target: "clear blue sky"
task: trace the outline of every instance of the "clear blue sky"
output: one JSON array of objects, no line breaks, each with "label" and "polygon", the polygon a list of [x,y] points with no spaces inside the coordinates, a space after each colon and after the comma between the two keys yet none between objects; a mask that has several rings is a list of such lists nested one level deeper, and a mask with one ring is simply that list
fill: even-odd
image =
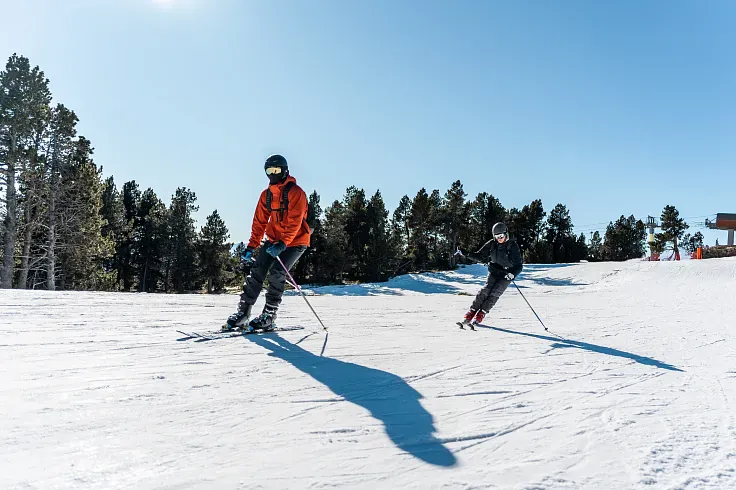
[{"label": "clear blue sky", "polygon": [[[247,240],[256,198],[267,182],[261,164],[270,153],[282,153],[289,161],[293,174],[306,191],[319,190],[324,208],[351,184],[364,188],[369,195],[380,189],[391,211],[404,193],[412,196],[422,187],[444,191],[459,178],[471,197],[483,190],[496,195],[506,207],[520,207],[539,197],[549,211],[558,201],[568,205],[577,231],[602,230],[620,215],[659,216],[665,204],[675,204],[685,218],[736,211],[736,3],[729,0],[686,1],[529,1],[341,0],[277,1],[227,0],[2,0],[3,27],[0,31],[0,58],[22,53],[47,73],[55,99],[78,112],[80,130],[96,147],[96,160],[119,184],[134,178],[143,188],[152,187],[167,204],[177,186],[191,187],[198,197],[200,225],[215,207],[225,219],[234,241]],[[709,232],[707,242],[725,241],[726,232]]]}]

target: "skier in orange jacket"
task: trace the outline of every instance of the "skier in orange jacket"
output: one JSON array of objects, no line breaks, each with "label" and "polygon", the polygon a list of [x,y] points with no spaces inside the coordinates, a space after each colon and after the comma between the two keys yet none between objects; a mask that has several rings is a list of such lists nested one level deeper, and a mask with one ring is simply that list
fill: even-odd
[{"label": "skier in orange jacket", "polygon": [[[286,159],[280,155],[273,155],[267,158],[264,168],[269,179],[269,186],[261,194],[254,214],[251,237],[242,258],[245,268],[249,270],[240,299],[238,310],[228,318],[223,330],[241,329],[251,331],[258,329],[266,331],[273,330],[278,308],[281,302],[286,279],[286,274],[282,266],[275,258],[279,257],[289,271],[309,246],[311,231],[307,221],[308,203],[306,193],[296,183],[296,179],[290,175]],[[268,277],[268,288],[265,296],[266,302],[262,314],[250,321],[251,311],[260,293],[264,280]],[[261,245],[265,233],[265,242]]]}]

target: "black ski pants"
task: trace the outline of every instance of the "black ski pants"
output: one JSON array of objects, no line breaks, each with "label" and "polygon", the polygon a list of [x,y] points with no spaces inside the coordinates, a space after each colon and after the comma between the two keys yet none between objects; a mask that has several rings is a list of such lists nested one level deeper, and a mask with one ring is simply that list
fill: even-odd
[{"label": "black ski pants", "polygon": [[[286,279],[286,273],[280,263],[273,257],[267,253],[266,248],[271,244],[267,242],[260,248],[257,258],[250,271],[243,287],[243,292],[240,296],[239,310],[245,311],[247,307],[254,305],[257,300],[266,277],[268,277],[268,288],[266,294],[266,306],[275,311],[281,303]],[[289,271],[305,251],[307,246],[287,247],[279,256],[286,267]]]},{"label": "black ski pants", "polygon": [[476,297],[471,307],[472,310],[477,311],[482,310],[487,314],[512,282],[503,277],[499,277],[489,274],[486,283],[476,296]]}]

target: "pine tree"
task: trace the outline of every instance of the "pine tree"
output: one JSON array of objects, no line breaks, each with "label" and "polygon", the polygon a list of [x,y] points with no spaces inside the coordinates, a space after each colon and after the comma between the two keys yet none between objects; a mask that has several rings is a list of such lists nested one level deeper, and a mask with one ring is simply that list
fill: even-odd
[{"label": "pine tree", "polygon": [[572,236],[572,223],[567,208],[562,204],[557,204],[551,212],[547,222],[547,242],[552,250],[552,258],[555,263],[564,262],[568,262],[573,252],[570,250],[571,236],[574,242],[574,236]]},{"label": "pine tree", "polygon": [[344,282],[344,275],[349,263],[350,259],[347,252],[349,239],[346,230],[346,219],[347,213],[342,203],[338,201],[334,201],[332,205],[326,210],[325,217],[324,228],[326,240],[325,245],[324,258],[320,265],[320,276],[317,280],[322,283]]},{"label": "pine tree", "polygon": [[133,230],[136,249],[134,257],[135,267],[138,273],[138,292],[155,292],[164,281],[164,266],[165,254],[168,247],[168,212],[164,203],[158,198],[153,189],[149,188],[142,195],[139,202],[135,222],[137,227]]},{"label": "pine tree", "polygon": [[307,221],[311,229],[310,246],[305,252],[295,266],[292,272],[294,276],[300,283],[307,282],[314,282],[321,276],[320,272],[321,262],[324,256],[326,244],[326,238],[324,232],[324,227],[322,221],[323,212],[320,203],[320,195],[315,191],[309,196],[308,209],[308,215],[312,219]]},{"label": "pine tree", "polygon": [[595,231],[591,239],[590,244],[588,247],[588,260],[593,261],[602,261],[602,242],[600,234],[598,231]]},{"label": "pine tree", "polygon": [[113,178],[115,177],[111,176],[106,179],[102,194],[102,206],[100,212],[103,219],[102,236],[112,241],[115,248],[114,254],[110,258],[104,265],[106,271],[115,272],[115,290],[119,289],[119,282],[121,279],[121,269],[119,249],[121,243],[124,238],[126,229],[125,212],[122,195],[117,189]]},{"label": "pine tree", "polygon": [[433,210],[429,195],[427,194],[426,189],[422,188],[413,199],[408,218],[408,225],[410,232],[410,240],[408,246],[409,257],[414,261],[414,268],[420,270],[425,270],[429,264],[430,256],[430,247],[432,227],[432,218]]},{"label": "pine tree", "polygon": [[434,189],[429,197],[429,202],[430,208],[428,228],[429,228],[429,264],[434,268],[446,268],[449,261],[449,255],[442,231],[444,218],[443,207],[443,202],[439,189]]},{"label": "pine tree", "polygon": [[390,267],[393,254],[391,249],[391,245],[388,218],[388,212],[379,189],[370,200],[367,206],[366,213],[366,220],[368,231],[368,240],[366,244],[366,256],[367,262],[366,279],[371,282],[386,281],[390,273]]},{"label": "pine tree", "polygon": [[451,187],[446,193],[443,202],[441,223],[444,233],[444,237],[448,246],[449,264],[449,268],[453,268],[456,264],[457,255],[455,253],[459,245],[461,235],[466,235],[470,206],[464,201],[467,195],[464,191],[462,183],[458,180],[453,183]]},{"label": "pine tree", "polygon": [[61,289],[89,290],[110,289],[114,281],[114,274],[106,273],[103,268],[103,263],[112,255],[114,248],[112,241],[102,237],[103,218],[100,213],[102,205],[102,193],[104,186],[100,170],[92,159],[93,149],[86,138],[80,137],[76,143],[71,163],[62,173],[63,191],[59,196],[58,209],[58,218],[59,231],[58,238],[60,265]]},{"label": "pine tree", "polygon": [[[537,199],[529,204],[524,206],[520,212],[515,213],[509,217],[509,226],[511,233],[516,239],[522,251],[523,252],[530,248],[533,244],[541,239],[546,227],[544,219],[546,215],[541,200]],[[537,252],[541,251],[541,247],[537,247]]]},{"label": "pine tree", "polygon": [[0,271],[0,288],[13,288],[18,217],[16,186],[17,175],[27,154],[27,148],[33,145],[33,137],[47,116],[51,96],[47,80],[38,66],[31,69],[29,59],[15,54],[9,58],[4,71],[0,72],[0,187],[5,186],[5,198],[0,198],[0,203],[4,204],[5,212],[2,229],[3,245],[3,262]]},{"label": "pine tree", "polygon": [[119,269],[118,275],[122,282],[123,291],[130,291],[137,276],[137,248],[136,235],[135,231],[138,224],[138,210],[140,205],[141,195],[138,184],[134,180],[124,183],[122,193],[122,199],[124,211],[124,218],[123,227],[120,238],[116,246],[116,259]]},{"label": "pine tree", "polygon": [[390,263],[392,270],[389,276],[389,278],[398,274],[411,264],[411,260],[407,260],[406,251],[406,244],[404,240],[405,231],[396,221],[392,219],[389,224],[389,252],[391,259]]},{"label": "pine tree", "polygon": [[19,229],[22,233],[22,251],[20,257],[20,269],[17,287],[26,288],[30,286],[28,282],[29,273],[33,270],[34,274],[40,270],[45,258],[40,240],[44,237],[44,227],[47,217],[47,207],[46,198],[47,184],[44,148],[47,138],[51,109],[46,105],[39,109],[38,117],[34,121],[31,137],[24,156],[21,161],[19,181],[19,203],[22,209],[21,222]]},{"label": "pine tree", "polygon": [[169,221],[168,226],[170,233],[169,259],[168,263],[169,269],[166,276],[173,290],[183,292],[198,289],[199,285],[196,243],[197,237],[192,214],[198,210],[195,193],[186,188],[178,188],[171,202],[168,215]]},{"label": "pine tree", "polygon": [[226,285],[232,287],[239,287],[243,285],[245,280],[245,272],[242,265],[242,258],[247,248],[246,242],[239,242],[231,251],[225,267],[226,275]]},{"label": "pine tree", "polygon": [[697,232],[693,235],[685,234],[682,240],[683,246],[688,254],[692,254],[699,248],[704,247],[704,237],[701,232]]},{"label": "pine tree", "polygon": [[345,231],[348,237],[348,246],[349,268],[347,272],[352,279],[361,280],[365,278],[367,274],[366,244],[368,243],[369,235],[367,219],[367,203],[364,190],[353,186],[347,189],[343,202],[345,210]]},{"label": "pine tree", "polygon": [[199,245],[199,254],[203,275],[206,281],[207,287],[207,292],[211,294],[214,291],[222,291],[226,283],[225,271],[226,265],[229,258],[229,250],[233,244],[227,242],[229,235],[228,229],[216,210],[211,215],[207,217],[207,222],[200,232]]},{"label": "pine tree", "polygon": [[644,243],[646,232],[644,223],[640,220],[636,220],[633,215],[627,218],[622,215],[615,223],[609,223],[604,238],[601,254],[603,260],[618,261],[624,261],[636,258],[641,258],[644,254]]},{"label": "pine tree", "polygon": [[404,253],[410,242],[410,228],[409,224],[410,220],[410,214],[412,202],[406,194],[401,199],[393,214],[392,223],[395,230],[395,239],[400,241],[402,249]]},{"label": "pine tree", "polygon": [[690,226],[680,217],[678,211],[674,206],[666,205],[661,216],[661,230],[663,231],[655,236],[655,240],[658,241],[663,250],[667,243],[672,243],[675,255],[679,257],[679,243],[682,239],[685,232]]},{"label": "pine tree", "polygon": [[553,263],[552,249],[548,242],[540,239],[531,244],[524,253],[524,262],[531,264],[548,264]]},{"label": "pine tree", "polygon": [[[519,241],[519,237],[525,236],[528,232],[526,231],[529,227],[526,221],[526,218],[517,207],[513,207],[508,209],[503,220],[508,226],[509,234]],[[523,242],[523,238],[520,244],[520,249]],[[526,249],[522,249],[523,254]]]},{"label": "pine tree", "polygon": [[[59,103],[53,112],[50,131],[50,145],[48,163],[49,185],[48,198],[48,239],[46,252],[47,256],[47,289],[52,291],[56,289],[56,255],[58,214],[57,209],[62,194],[66,194],[66,198],[73,199],[66,186],[74,182],[74,168],[73,160],[76,154],[78,159],[77,166],[82,166],[88,155],[83,155],[78,151],[91,153],[91,148],[85,147],[79,147],[80,142],[74,140],[78,118],[74,112]],[[85,139],[81,144],[85,146],[87,142]]]},{"label": "pine tree", "polygon": [[577,241],[577,245],[574,253],[572,259],[573,262],[578,262],[582,260],[588,260],[589,254],[589,249],[586,240],[585,234],[581,233],[578,237]]}]

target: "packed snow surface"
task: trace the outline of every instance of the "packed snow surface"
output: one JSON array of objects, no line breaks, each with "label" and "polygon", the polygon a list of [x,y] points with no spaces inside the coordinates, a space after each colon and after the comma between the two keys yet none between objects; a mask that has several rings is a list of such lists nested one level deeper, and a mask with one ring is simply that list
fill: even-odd
[{"label": "packed snow surface", "polygon": [[0,290],[0,489],[103,489],[364,488],[657,489],[736,488],[736,259],[660,263],[632,262],[527,267],[517,284],[550,330],[545,331],[515,288],[510,288],[476,332],[456,327],[486,275],[481,265],[452,272],[401,276],[387,283],[309,289],[309,299],[330,329],[327,338],[300,295],[286,295],[278,322],[283,326],[304,326],[304,330],[199,342],[176,332],[216,330],[237,305],[237,296],[116,294]]}]

